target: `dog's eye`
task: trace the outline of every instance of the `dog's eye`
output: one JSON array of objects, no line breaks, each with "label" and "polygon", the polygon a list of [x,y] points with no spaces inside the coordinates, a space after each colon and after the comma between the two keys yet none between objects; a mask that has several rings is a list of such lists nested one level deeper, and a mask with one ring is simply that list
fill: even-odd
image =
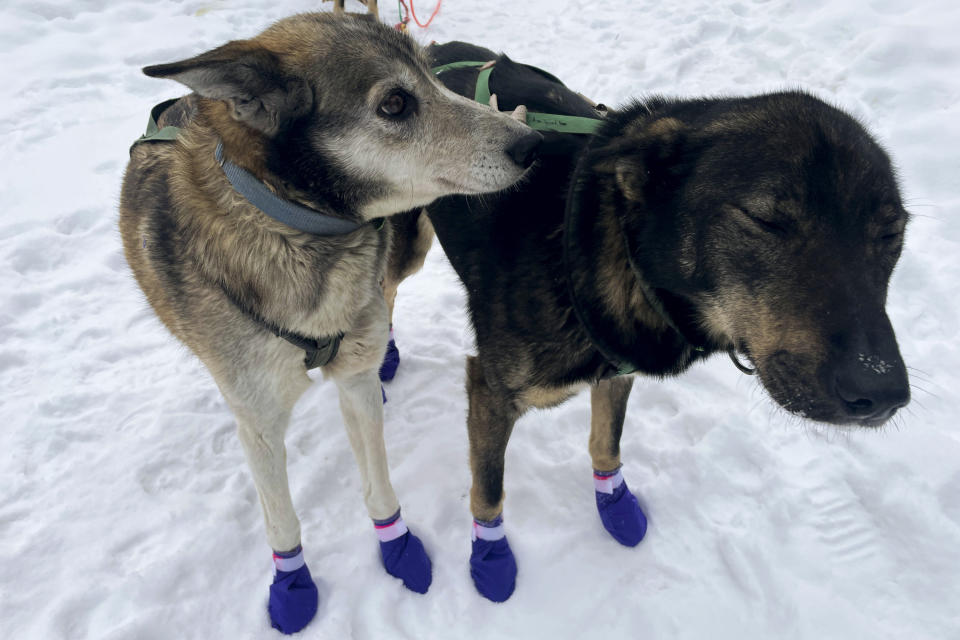
[{"label": "dog's eye", "polygon": [[782,234],[787,232],[786,227],[781,224],[755,216],[748,214],[746,215],[758,226],[770,233]]},{"label": "dog's eye", "polygon": [[896,231],[891,231],[880,236],[879,241],[883,251],[887,252],[893,255],[899,255],[902,249],[904,232],[901,229]]},{"label": "dog's eye", "polygon": [[404,91],[400,90],[394,90],[379,104],[379,112],[383,115],[392,118],[403,118],[411,113],[414,103],[414,98]]},{"label": "dog's eye", "polygon": [[766,232],[781,235],[788,233],[788,229],[785,223],[772,221],[768,219],[755,215],[740,207],[734,207],[743,219],[749,220],[755,226]]}]

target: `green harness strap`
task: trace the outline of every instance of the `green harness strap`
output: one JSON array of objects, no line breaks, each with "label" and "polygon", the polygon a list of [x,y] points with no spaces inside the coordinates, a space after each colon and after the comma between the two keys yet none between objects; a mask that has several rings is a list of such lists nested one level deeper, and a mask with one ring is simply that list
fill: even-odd
[{"label": "green harness strap", "polygon": [[[533,129],[541,131],[549,131],[576,134],[595,134],[604,123],[603,119],[532,112],[527,112],[526,124]],[[490,66],[481,70],[477,78],[475,93],[475,101],[489,106],[490,98],[489,79],[495,65],[487,61],[458,61],[435,67],[431,70],[437,75],[452,69]]]},{"label": "green harness strap", "polygon": [[491,94],[489,88],[489,79],[493,69],[493,65],[489,66],[489,67],[481,69],[478,75],[475,91],[475,101],[481,104],[489,105],[490,103]]},{"label": "green harness strap", "polygon": [[[474,100],[482,104],[489,105],[490,96],[489,87],[489,77],[492,70],[492,64],[489,68],[481,70],[477,80]],[[477,61],[457,61],[432,68],[433,74],[438,75],[443,72],[454,69],[482,67],[490,62]]]},{"label": "green harness strap", "polygon": [[160,129],[157,123],[160,116],[165,110],[176,102],[180,98],[174,98],[160,103],[153,107],[150,112],[146,132],[137,139],[130,148],[131,152],[137,145],[145,142],[164,141],[172,141],[176,139],[180,132],[180,128],[173,126],[166,126]]}]

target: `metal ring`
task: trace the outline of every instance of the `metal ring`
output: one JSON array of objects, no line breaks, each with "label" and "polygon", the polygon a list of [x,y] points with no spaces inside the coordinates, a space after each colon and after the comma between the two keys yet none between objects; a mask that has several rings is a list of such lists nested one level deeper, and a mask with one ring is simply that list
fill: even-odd
[{"label": "metal ring", "polygon": [[731,346],[728,350],[728,354],[731,360],[738,369],[745,374],[750,375],[756,375],[756,368],[751,368],[743,364],[738,360],[735,349]]}]

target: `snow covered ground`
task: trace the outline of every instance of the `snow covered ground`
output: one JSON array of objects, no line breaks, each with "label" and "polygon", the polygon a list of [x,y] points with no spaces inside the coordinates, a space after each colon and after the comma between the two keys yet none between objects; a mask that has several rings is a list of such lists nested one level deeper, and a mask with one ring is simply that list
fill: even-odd
[{"label": "snow covered ground", "polygon": [[[440,250],[432,250],[424,272],[400,287],[396,334],[404,359],[386,407],[388,452],[406,518],[434,558],[434,584],[426,597],[413,594],[383,572],[331,383],[318,382],[299,404],[287,438],[292,489],[303,525],[305,553],[321,590],[321,610],[303,638],[960,638],[960,431],[957,426],[960,307],[960,5],[954,0],[761,0],[668,2],[648,0],[447,0],[433,27],[414,32],[421,41],[471,40],[550,70],[576,89],[608,105],[650,92],[685,95],[752,93],[786,87],[803,87],[857,114],[889,149],[899,168],[913,223],[889,296],[889,311],[914,383],[914,402],[896,423],[880,432],[834,430],[801,424],[774,409],[762,390],[721,356],[672,382],[639,381],[631,398],[623,444],[625,475],[649,512],[651,529],[638,549],[623,549],[604,532],[595,512],[586,445],[589,403],[584,395],[555,410],[530,414],[518,424],[508,453],[505,518],[521,570],[512,600],[495,606],[476,595],[468,574],[469,523],[463,356],[473,348],[460,287]],[[181,92],[179,86],[141,76],[139,66],[178,59],[259,30],[278,17],[319,6],[315,0],[3,0],[0,14],[0,472],[0,637],[14,639],[273,638],[264,609],[271,570],[260,511],[228,410],[204,368],[169,336],[149,311],[125,266],[115,223],[120,180],[130,142],[140,134],[152,104]],[[393,2],[382,0],[382,15],[394,22]]]}]

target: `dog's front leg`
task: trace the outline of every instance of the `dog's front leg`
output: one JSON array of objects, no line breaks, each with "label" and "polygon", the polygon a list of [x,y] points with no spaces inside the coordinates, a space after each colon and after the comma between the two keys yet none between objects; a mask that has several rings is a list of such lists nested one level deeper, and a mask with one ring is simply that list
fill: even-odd
[{"label": "dog's front leg", "polygon": [[515,559],[505,535],[502,516],[504,459],[506,447],[515,421],[520,413],[513,403],[490,387],[478,357],[467,357],[467,386],[469,407],[468,420],[468,432],[470,447],[470,460],[473,482],[471,490],[471,509],[474,519],[472,530],[471,576],[478,591],[493,602],[504,602],[514,592],[517,570]]},{"label": "dog's front leg", "polygon": [[398,511],[399,503],[389,477],[389,471],[383,435],[383,405],[379,379],[374,371],[368,370],[349,377],[335,379],[339,390],[340,404],[349,440],[360,471],[363,496],[369,515],[375,520],[386,520]]},{"label": "dog's front leg", "polygon": [[370,369],[345,378],[335,378],[339,391],[341,408],[349,440],[353,449],[360,472],[363,495],[369,515],[373,520],[380,543],[382,559],[388,573],[403,580],[404,586],[418,593],[425,593],[432,582],[432,569],[430,561],[419,539],[408,530],[400,514],[400,506],[390,480],[383,434],[383,405],[381,388],[377,370]]},{"label": "dog's front leg", "polygon": [[635,497],[628,488],[620,469],[620,441],[628,399],[634,379],[628,375],[599,381],[591,387],[591,429],[589,449],[593,465],[596,502],[603,525],[618,542],[627,546],[634,546],[640,542],[646,532],[646,519]]},{"label": "dog's front leg", "polygon": [[[215,367],[210,370],[221,373],[217,381],[237,419],[239,437],[252,474],[263,512],[268,540],[273,550],[275,573],[269,596],[268,610],[273,626],[284,633],[294,633],[306,626],[315,615],[318,607],[318,592],[305,562],[300,542],[300,524],[293,507],[288,483],[284,437],[294,404],[310,383],[294,350],[283,347],[292,353],[290,358],[279,357],[273,350],[260,351],[252,346],[246,354],[249,360],[246,367],[231,369]],[[272,363],[276,368],[265,370],[262,363]]]}]

